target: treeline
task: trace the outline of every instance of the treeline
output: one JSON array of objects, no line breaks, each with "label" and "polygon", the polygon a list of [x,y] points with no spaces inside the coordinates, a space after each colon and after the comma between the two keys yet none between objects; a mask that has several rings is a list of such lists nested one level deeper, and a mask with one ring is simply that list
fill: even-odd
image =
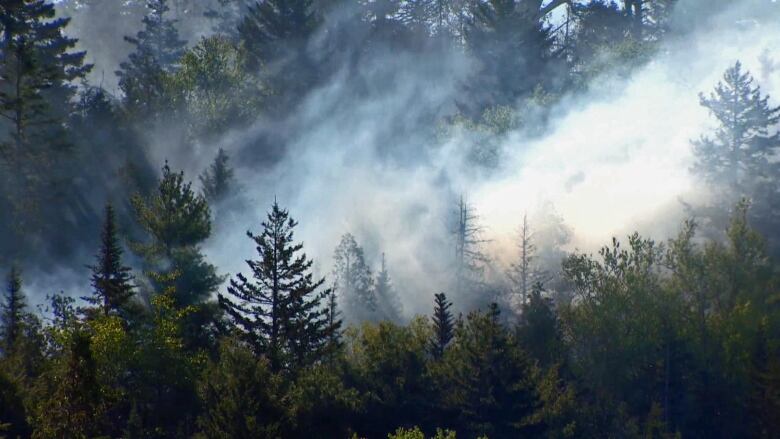
[{"label": "treeline", "polygon": [[432,295],[430,316],[418,316],[405,325],[384,321],[343,327],[333,290],[312,274],[312,263],[293,235],[297,223],[276,202],[247,242],[258,251],[243,273],[232,278],[217,300],[193,297],[193,287],[213,279],[191,244],[199,232],[197,222],[176,222],[198,217],[202,197],[189,198],[189,187],[167,170],[157,197],[137,202],[139,219],[146,222],[152,239],[143,248],[169,262],[155,266],[151,257],[142,281],[125,265],[112,210],[108,206],[92,273],[92,292],[78,305],[68,296],[54,295],[45,311],[37,314],[28,307],[21,271],[11,268],[6,280],[0,325],[0,435],[14,437],[391,437],[395,438],[454,437],[776,437],[780,432],[780,271],[767,254],[763,238],[748,225],[748,201],[738,204],[723,242],[697,238],[695,221],[686,222],[677,238],[661,244],[634,234],[625,242],[614,241],[596,256],[576,253],[563,260],[564,279],[574,293],[573,301],[553,303],[543,284],[535,282],[517,318],[494,304],[456,316],[445,293]]}]

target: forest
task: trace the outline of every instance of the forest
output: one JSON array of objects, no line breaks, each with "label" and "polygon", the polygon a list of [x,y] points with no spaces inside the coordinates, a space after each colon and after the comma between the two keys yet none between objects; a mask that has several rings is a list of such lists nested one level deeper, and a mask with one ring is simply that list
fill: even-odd
[{"label": "forest", "polygon": [[765,0],[0,0],[0,438],[435,438],[780,438],[780,1]]}]

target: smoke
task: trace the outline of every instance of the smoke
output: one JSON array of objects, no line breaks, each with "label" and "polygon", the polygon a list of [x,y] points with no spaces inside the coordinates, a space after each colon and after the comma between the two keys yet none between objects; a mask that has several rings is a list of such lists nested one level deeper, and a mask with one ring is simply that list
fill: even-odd
[{"label": "smoke", "polygon": [[[460,88],[471,79],[475,66],[468,56],[453,50],[427,50],[416,53],[381,53],[311,92],[287,120],[259,120],[249,128],[231,132],[214,142],[195,143],[188,152],[165,150],[166,141],[153,141],[153,155],[168,158],[174,168],[183,168],[191,180],[208,165],[218,147],[226,148],[232,156],[243,199],[240,208],[214,207],[217,220],[214,236],[203,246],[210,260],[228,275],[247,270],[243,260],[257,256],[244,231],[257,231],[274,198],[301,223],[296,232],[320,275],[329,275],[333,251],[343,233],[351,232],[364,248],[368,263],[378,269],[382,252],[386,254],[388,269],[408,315],[429,311],[433,294],[449,288],[454,250],[448,224],[459,196],[464,195],[477,211],[486,241],[482,250],[491,257],[491,273],[497,280],[516,254],[516,232],[525,212],[532,216],[551,203],[573,232],[568,249],[594,250],[613,236],[622,236],[636,230],[660,240],[672,235],[685,215],[681,200],[695,201],[711,195],[689,172],[692,161],[690,141],[713,128],[713,121],[699,104],[698,93],[711,91],[725,69],[740,59],[768,93],[779,93],[780,31],[776,26],[779,9],[774,1],[747,0],[720,5],[696,0],[680,0],[675,21],[679,37],[670,39],[650,62],[626,76],[606,75],[595,80],[588,91],[562,97],[550,112],[551,116],[541,135],[532,121],[499,137],[497,168],[482,168],[471,160],[474,136],[468,129],[452,130],[441,136],[432,126],[454,114]],[[281,146],[268,139],[284,142],[284,156],[272,163],[265,159]],[[357,94],[355,82],[369,85]],[[517,112],[528,112],[528,106],[518,106]]]}]

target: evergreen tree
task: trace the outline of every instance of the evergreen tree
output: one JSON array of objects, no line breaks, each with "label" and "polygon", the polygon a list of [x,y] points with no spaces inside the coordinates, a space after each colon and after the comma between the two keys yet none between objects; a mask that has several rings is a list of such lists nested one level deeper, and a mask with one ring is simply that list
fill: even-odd
[{"label": "evergreen tree", "polygon": [[383,319],[395,322],[399,322],[401,317],[402,305],[397,293],[393,287],[386,265],[384,252],[382,256],[381,268],[374,283],[374,294],[377,304],[377,312],[381,315]]},{"label": "evergreen tree", "polygon": [[553,50],[552,36],[549,28],[539,16],[540,10],[532,7],[531,2],[512,0],[481,0],[473,3],[471,12],[472,16],[467,24],[464,37],[467,47],[480,64],[480,71],[474,83],[468,87],[469,95],[476,100],[478,114],[488,105],[515,105],[518,99],[529,96],[537,87],[549,88],[552,84],[553,68],[558,57]]},{"label": "evergreen tree", "polygon": [[692,143],[696,160],[692,170],[718,191],[716,201],[709,207],[694,209],[701,215],[707,218],[720,230],[728,222],[725,213],[742,197],[751,198],[754,207],[751,211],[751,220],[759,230],[766,234],[773,254],[780,252],[780,237],[777,233],[780,223],[780,185],[776,176],[780,166],[775,159],[780,149],[780,133],[773,129],[780,120],[780,107],[770,107],[769,96],[762,95],[760,87],[755,84],[750,72],[743,72],[741,63],[737,62],[734,66],[730,67],[709,97],[700,96],[701,103],[720,123],[713,137],[704,136]]},{"label": "evergreen tree", "polygon": [[531,367],[525,354],[499,321],[500,310],[494,302],[486,312],[471,312],[464,323],[457,331],[451,355],[447,357],[452,375],[451,401],[458,410],[458,422],[469,436],[508,437],[532,436],[540,432],[531,417],[539,405],[531,375]]},{"label": "evergreen tree", "polygon": [[363,249],[357,243],[353,235],[346,233],[342,238],[334,253],[334,288],[340,296],[349,320],[355,322],[375,319],[377,306],[377,300],[373,286],[373,279],[369,268],[365,261]]},{"label": "evergreen tree", "polygon": [[307,51],[309,40],[319,26],[320,21],[312,0],[268,0],[258,2],[249,9],[239,28],[240,38],[250,54],[250,68],[257,69],[262,68],[263,77],[271,89],[275,102],[285,108],[296,102],[307,91],[318,82],[316,62]]},{"label": "evergreen tree", "polygon": [[518,341],[525,350],[545,368],[551,366],[560,359],[563,351],[561,330],[555,310],[551,299],[542,295],[544,291],[542,283],[538,282],[533,285],[528,302],[523,304],[522,311],[522,318],[517,329]]},{"label": "evergreen tree", "polygon": [[[37,191],[42,183],[52,179],[49,169],[56,159],[55,153],[63,151],[69,144],[64,126],[75,88],[73,82],[84,77],[92,67],[83,63],[85,53],[73,51],[77,40],[65,36],[65,29],[70,20],[66,18],[55,18],[55,4],[45,0],[5,0],[0,8],[0,116],[4,122],[0,126],[9,128],[8,136],[0,134],[0,158],[9,171],[4,173],[0,183],[9,189],[4,194],[16,215],[37,210],[40,195]],[[33,218],[15,218],[13,226],[29,228]]]},{"label": "evergreen tree", "polygon": [[147,0],[148,13],[143,19],[143,30],[139,31],[135,37],[125,37],[126,41],[134,47],[134,51],[129,55],[128,59],[120,64],[120,68],[116,73],[119,79],[119,86],[125,96],[125,103],[133,115],[149,117],[159,110],[159,106],[165,90],[164,80],[167,73],[174,71],[185,50],[186,41],[181,40],[176,27],[176,21],[167,18],[166,13],[170,10],[167,0]]},{"label": "evergreen tree", "polygon": [[432,318],[434,334],[430,344],[434,358],[441,359],[447,346],[454,336],[454,318],[450,310],[452,303],[447,300],[446,296],[443,292],[434,295],[435,301],[434,310]]},{"label": "evergreen tree", "polygon": [[143,258],[148,269],[166,273],[179,272],[176,281],[176,298],[179,305],[189,305],[204,301],[212,294],[223,280],[216,273],[216,268],[205,260],[198,245],[211,235],[211,223],[210,210],[206,199],[193,191],[189,182],[185,183],[183,172],[173,173],[166,162],[157,190],[146,198],[136,194],[131,200],[138,222],[151,238],[149,243],[134,243],[133,248]]},{"label": "evergreen tree", "polygon": [[107,204],[105,210],[105,220],[101,236],[101,246],[96,258],[96,264],[89,267],[92,272],[91,281],[93,289],[92,297],[82,298],[100,309],[103,315],[121,312],[125,304],[133,295],[133,290],[131,270],[122,264],[122,258],[123,250],[120,244],[117,234],[116,222],[114,210],[111,204]]},{"label": "evergreen tree", "polygon": [[21,335],[27,306],[25,297],[22,291],[22,282],[19,270],[14,265],[9,272],[6,281],[5,295],[4,300],[0,309],[0,323],[2,323],[2,348],[7,356],[13,351]]},{"label": "evergreen tree", "polygon": [[246,261],[252,271],[253,282],[239,272],[230,282],[227,295],[219,294],[219,304],[231,319],[236,329],[256,351],[268,357],[272,371],[292,370],[318,361],[327,348],[327,343],[338,325],[329,321],[328,311],[323,302],[330,294],[330,289],[320,289],[325,279],[314,280],[311,271],[313,262],[302,252],[303,244],[293,242],[293,230],[297,223],[275,202],[262,225],[263,231],[258,235],[246,232],[257,246],[259,259]]},{"label": "evergreen tree", "polygon": [[229,195],[234,186],[234,170],[228,165],[229,157],[224,149],[220,148],[212,164],[203,173],[199,178],[203,187],[203,193],[205,197],[209,202],[214,203],[219,202]]}]

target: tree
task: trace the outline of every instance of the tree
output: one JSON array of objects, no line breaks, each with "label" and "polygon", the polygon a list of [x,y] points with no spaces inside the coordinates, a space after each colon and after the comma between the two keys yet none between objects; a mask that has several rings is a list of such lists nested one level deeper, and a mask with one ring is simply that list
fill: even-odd
[{"label": "tree", "polygon": [[303,244],[294,242],[293,230],[297,223],[275,201],[262,226],[262,232],[257,236],[248,231],[246,235],[256,243],[259,259],[246,261],[252,272],[253,282],[240,273],[231,281],[226,295],[219,294],[219,304],[231,319],[236,330],[257,352],[267,355],[272,371],[291,370],[317,362],[325,351],[333,331],[338,329],[336,324],[329,322],[327,309],[322,302],[329,296],[331,290],[319,288],[325,283],[324,279],[314,280],[311,271],[313,262],[302,252]]},{"label": "tree", "polygon": [[229,195],[231,190],[234,189],[234,170],[228,165],[229,156],[221,147],[212,163],[203,173],[199,178],[203,187],[203,193],[206,199],[213,203],[219,202]]},{"label": "tree", "polygon": [[262,68],[262,75],[271,89],[275,102],[285,108],[293,104],[318,81],[316,63],[307,50],[309,40],[319,26],[320,20],[314,8],[313,0],[269,0],[257,3],[249,9],[244,19],[239,26],[240,39],[247,48],[250,58],[249,68],[254,69]]},{"label": "tree", "polygon": [[532,287],[529,301],[523,304],[522,311],[522,318],[517,328],[518,341],[527,352],[545,368],[554,364],[560,360],[564,351],[562,334],[557,315],[550,298],[543,296],[544,286],[538,281]]},{"label": "tree", "polygon": [[498,306],[493,302],[486,312],[473,312],[469,314],[464,324],[456,330],[456,336],[449,355],[445,357],[449,366],[452,388],[446,403],[458,411],[456,424],[471,437],[486,435],[490,437],[514,437],[539,434],[537,427],[530,419],[537,407],[538,402],[533,383],[531,366],[525,354],[500,323]]},{"label": "tree", "polygon": [[532,7],[531,2],[522,2],[514,0],[482,0],[474,3],[472,7],[472,16],[468,22],[465,31],[465,41],[469,50],[478,61],[481,69],[469,88],[469,94],[478,101],[477,115],[485,106],[496,105],[515,105],[520,98],[527,97],[538,87],[547,88],[552,85],[553,67],[557,57],[552,46],[552,36],[550,30],[539,15],[541,9]]},{"label": "tree", "polygon": [[131,269],[123,265],[122,260],[123,250],[118,240],[115,215],[112,205],[107,203],[105,210],[105,220],[101,236],[101,246],[96,258],[96,264],[89,267],[92,272],[91,281],[93,289],[92,296],[83,299],[101,310],[103,315],[107,316],[112,313],[120,313],[127,302],[134,295],[132,280]]},{"label": "tree", "polygon": [[[16,213],[36,208],[39,187],[42,181],[49,181],[51,177],[47,172],[48,168],[54,161],[56,152],[62,152],[69,144],[64,126],[75,88],[71,83],[84,77],[92,67],[83,63],[85,53],[72,51],[78,40],[65,37],[65,29],[70,20],[66,18],[55,18],[55,5],[45,0],[6,0],[0,8],[0,115],[9,129],[8,138],[0,137],[0,157],[9,168],[7,185],[11,190],[6,194]],[[15,226],[24,225],[28,222],[18,220]]]},{"label": "tree", "polygon": [[520,228],[518,239],[519,256],[516,262],[511,264],[507,274],[513,286],[513,292],[520,295],[521,300],[519,305],[524,306],[526,302],[531,285],[536,282],[541,280],[541,274],[535,266],[535,257],[536,247],[533,241],[533,237],[528,224],[527,215],[523,215],[523,222]]},{"label": "tree", "polygon": [[478,293],[482,287],[483,279],[484,265],[487,261],[487,257],[481,251],[480,246],[486,241],[480,237],[484,228],[478,223],[478,217],[473,207],[461,197],[457,205],[457,216],[452,233],[455,243],[455,256],[454,260],[455,266],[455,288],[458,295]]},{"label": "tree", "polygon": [[435,299],[434,310],[432,318],[434,334],[430,344],[432,353],[435,358],[440,360],[443,356],[446,348],[454,336],[454,318],[450,310],[452,303],[447,300],[446,296],[443,292],[434,295]]},{"label": "tree", "polygon": [[709,96],[700,95],[701,105],[707,108],[720,124],[713,137],[705,136],[692,142],[696,162],[691,170],[719,190],[717,198],[721,203],[716,206],[715,212],[704,210],[704,214],[714,221],[716,226],[723,226],[725,219],[716,212],[725,211],[742,197],[752,198],[758,208],[752,211],[752,217],[759,229],[765,232],[775,246],[775,233],[780,222],[780,213],[776,207],[780,198],[780,187],[775,177],[780,168],[774,159],[780,149],[780,132],[771,131],[780,120],[780,107],[770,107],[769,96],[762,95],[760,87],[756,85],[749,72],[743,72],[741,62],[737,63],[725,71],[723,79]]},{"label": "tree", "polygon": [[382,259],[381,268],[374,283],[374,294],[377,304],[377,311],[383,319],[397,322],[401,319],[402,305],[397,293],[393,287],[385,262],[385,256],[383,252]]},{"label": "tree", "polygon": [[27,306],[25,297],[22,291],[22,282],[19,270],[14,265],[9,272],[6,281],[5,295],[4,302],[0,308],[2,314],[0,315],[2,326],[2,347],[5,354],[7,355],[14,350],[22,332],[22,327],[24,323],[25,311]]},{"label": "tree", "polygon": [[216,274],[216,268],[207,262],[201,253],[198,244],[211,235],[211,216],[208,204],[204,197],[193,192],[190,182],[185,183],[183,172],[173,173],[166,161],[157,190],[147,197],[136,194],[131,200],[139,224],[148,234],[151,239],[148,243],[134,243],[133,249],[144,258],[147,268],[161,272],[172,273],[178,270],[179,274],[176,279],[176,299],[178,304],[187,305],[202,302],[210,296],[222,281],[221,277]]},{"label": "tree", "polygon": [[144,28],[134,37],[125,37],[126,41],[134,47],[134,51],[129,55],[128,59],[120,64],[119,69],[116,73],[119,79],[119,86],[124,94],[127,107],[133,115],[145,117],[150,116],[158,111],[165,91],[165,75],[174,71],[186,48],[186,41],[181,40],[175,25],[177,21],[168,19],[164,16],[169,10],[167,0],[148,0],[147,5],[149,12],[142,20]]},{"label": "tree", "polygon": [[340,296],[349,321],[358,322],[375,319],[377,300],[373,286],[373,279],[369,268],[365,261],[363,249],[357,243],[353,235],[348,233],[343,235],[339,244],[334,252],[334,267],[333,271],[334,281],[334,289]]}]

